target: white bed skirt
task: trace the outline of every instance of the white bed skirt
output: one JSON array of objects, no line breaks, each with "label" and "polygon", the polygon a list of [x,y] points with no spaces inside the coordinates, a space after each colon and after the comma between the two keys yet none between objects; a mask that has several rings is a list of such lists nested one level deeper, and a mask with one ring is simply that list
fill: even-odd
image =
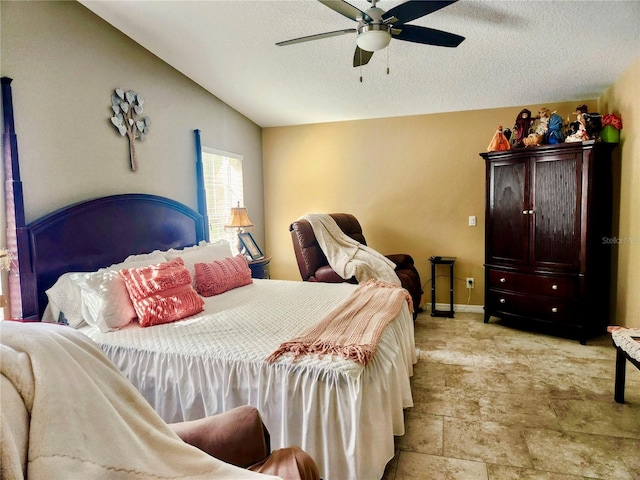
[{"label": "white bed skirt", "polygon": [[[298,444],[316,460],[324,480],[380,479],[387,463],[394,455],[394,435],[404,435],[403,409],[413,405],[409,381],[416,358],[414,343],[413,319],[407,308],[385,329],[375,359],[366,367],[341,359],[306,357],[293,363],[288,355],[271,364],[263,361],[280,343],[299,333],[310,323],[319,319],[292,314],[287,303],[281,300],[279,291],[296,295],[295,309],[311,304],[314,317],[350,293],[352,286],[257,280],[253,284],[207,300],[207,314],[200,319],[178,322],[167,328],[128,328],[123,331],[104,334],[88,327],[82,330],[99,343],[108,356],[142,393],[164,420],[170,422],[195,419],[222,412],[240,405],[251,405],[258,408],[270,433],[273,450]],[[250,298],[260,300],[258,330],[250,329],[244,334],[253,337],[246,346],[226,344],[244,342],[228,336],[228,329],[256,316]],[[158,333],[169,329],[180,339],[168,342]],[[317,312],[313,302],[326,303]],[[206,343],[215,343],[213,350],[207,350]],[[249,344],[257,342],[261,347],[251,349]],[[197,340],[206,345],[191,345]]]}]

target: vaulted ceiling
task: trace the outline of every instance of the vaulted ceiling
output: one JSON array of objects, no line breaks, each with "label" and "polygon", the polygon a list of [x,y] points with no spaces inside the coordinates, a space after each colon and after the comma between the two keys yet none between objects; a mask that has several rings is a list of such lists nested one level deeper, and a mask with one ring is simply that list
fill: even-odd
[{"label": "vaulted ceiling", "polygon": [[[408,23],[459,34],[466,38],[457,48],[439,47],[392,39],[388,48],[377,52],[365,67],[352,67],[357,33],[353,33],[286,46],[275,46],[278,41],[354,27],[358,24],[315,0],[103,1],[81,0],[81,3],[135,41],[262,127],[278,126],[528,105],[552,106],[556,102],[596,98],[640,55],[640,1],[481,1],[463,0]],[[380,0],[377,6],[386,11],[404,2],[391,0]],[[351,4],[364,12],[372,5],[365,0],[351,0]]]}]

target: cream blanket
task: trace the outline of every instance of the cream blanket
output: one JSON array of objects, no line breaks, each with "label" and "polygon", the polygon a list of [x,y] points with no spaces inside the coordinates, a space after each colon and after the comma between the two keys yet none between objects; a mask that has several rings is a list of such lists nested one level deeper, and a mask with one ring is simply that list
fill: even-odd
[{"label": "cream blanket", "polygon": [[395,264],[383,255],[371,248],[358,242],[347,235],[340,229],[334,219],[329,214],[307,214],[300,218],[309,222],[320,247],[334,271],[344,279],[355,277],[360,283],[371,279],[375,279],[393,285],[401,285],[395,271]]},{"label": "cream blanket", "polygon": [[29,324],[0,320],[1,385],[0,476],[4,479],[179,479],[184,480],[207,479],[277,479],[226,464],[183,442],[152,409],[147,402],[88,337],[68,327],[52,324]]},{"label": "cream blanket", "polygon": [[281,344],[277,350],[268,357],[267,361],[273,361],[286,352],[294,353],[294,360],[303,354],[336,354],[366,365],[373,359],[381,336],[385,327],[399,314],[402,304],[406,302],[412,314],[412,299],[405,289],[373,280],[358,285],[354,291],[322,320],[308,329],[299,336]]}]

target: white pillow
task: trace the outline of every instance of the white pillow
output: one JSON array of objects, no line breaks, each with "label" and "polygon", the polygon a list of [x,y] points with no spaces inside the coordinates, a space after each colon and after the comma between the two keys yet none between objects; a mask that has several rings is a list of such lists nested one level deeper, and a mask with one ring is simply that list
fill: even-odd
[{"label": "white pillow", "polygon": [[[159,250],[156,250],[150,253],[131,255],[126,258],[121,264],[126,264],[131,262],[151,261],[155,263],[161,263],[166,261],[166,259],[163,252]],[[129,268],[127,267],[121,267],[124,268]],[[111,268],[115,266],[109,267]]]},{"label": "white pillow", "polygon": [[166,262],[167,258],[162,251],[157,250],[146,254],[132,255],[126,258],[123,262],[112,265],[104,269],[97,270],[114,270],[118,271],[124,268],[135,268]]},{"label": "white pillow", "polygon": [[164,252],[168,262],[179,257],[184,261],[184,265],[189,271],[191,275],[193,287],[196,288],[195,263],[208,263],[226,258],[233,257],[229,243],[225,240],[219,240],[212,243],[208,243],[203,241],[196,245],[179,250],[173,249]]},{"label": "white pillow", "polygon": [[104,332],[116,330],[125,326],[137,317],[123,279],[116,270],[103,269],[96,272],[75,275],[71,278],[81,288],[82,312],[86,322],[97,327]]},{"label": "white pillow", "polygon": [[63,321],[61,314],[66,320],[69,325],[76,329],[86,324],[82,315],[81,292],[80,287],[73,281],[71,277],[79,273],[69,272],[59,277],[55,284],[45,292],[47,296],[52,317],[57,322]]},{"label": "white pillow", "polygon": [[41,322],[46,323],[59,323],[59,319],[54,317],[52,312],[52,308],[50,303],[48,303],[46,307],[40,320]]},{"label": "white pillow", "polygon": [[205,245],[214,250],[215,260],[220,260],[226,258],[230,258],[234,256],[232,253],[230,245],[227,240],[217,240],[219,241],[209,243],[203,242],[205,241],[200,242],[200,245]]},{"label": "white pillow", "polygon": [[[169,261],[180,256],[184,253],[196,251],[203,249],[209,249],[208,252],[215,256],[217,260],[220,259],[232,257],[231,248],[228,241],[223,239],[212,242],[207,242],[203,240],[196,245],[186,247],[182,249],[171,249],[163,252]],[[168,257],[173,256],[173,259]]]}]

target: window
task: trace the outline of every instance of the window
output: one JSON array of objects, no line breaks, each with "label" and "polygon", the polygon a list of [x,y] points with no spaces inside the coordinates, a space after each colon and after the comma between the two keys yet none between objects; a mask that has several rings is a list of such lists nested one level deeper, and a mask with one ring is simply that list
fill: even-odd
[{"label": "window", "polygon": [[244,207],[242,169],[242,155],[225,152],[203,147],[202,154],[204,184],[206,195],[206,204],[209,226],[210,241],[226,239],[234,249],[238,242],[237,233],[233,231],[225,231],[224,226],[229,220],[231,208],[239,205]]}]

